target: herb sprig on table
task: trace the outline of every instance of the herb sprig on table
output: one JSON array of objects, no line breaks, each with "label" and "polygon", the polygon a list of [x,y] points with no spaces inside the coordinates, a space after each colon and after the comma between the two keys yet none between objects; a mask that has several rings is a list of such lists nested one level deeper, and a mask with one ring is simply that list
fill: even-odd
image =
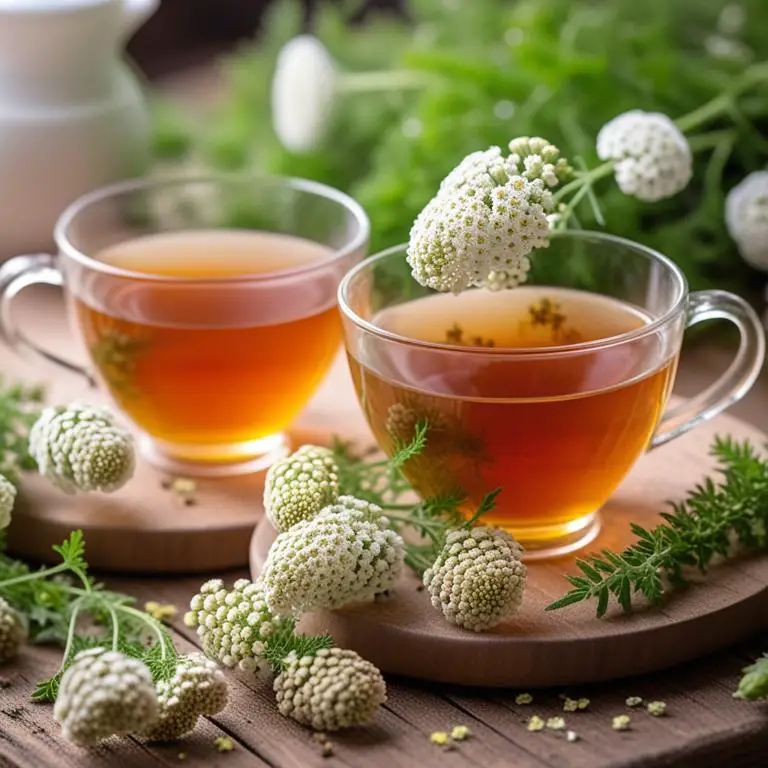
[{"label": "herb sprig on table", "polygon": [[751,548],[765,548],[768,543],[768,461],[760,457],[748,441],[740,443],[727,438],[716,438],[711,451],[718,461],[719,481],[709,478],[694,489],[684,501],[672,504],[672,510],[662,514],[663,522],[650,530],[632,522],[631,528],[638,541],[619,553],[607,549],[576,561],[582,576],[566,576],[573,589],[547,608],[553,610],[589,600],[597,600],[597,617],[604,616],[612,595],[626,612],[631,610],[633,595],[641,595],[651,603],[659,603],[665,592],[665,579],[675,588],[686,584],[685,569],[692,567],[705,574],[716,556],[726,557],[733,551],[735,543]]}]

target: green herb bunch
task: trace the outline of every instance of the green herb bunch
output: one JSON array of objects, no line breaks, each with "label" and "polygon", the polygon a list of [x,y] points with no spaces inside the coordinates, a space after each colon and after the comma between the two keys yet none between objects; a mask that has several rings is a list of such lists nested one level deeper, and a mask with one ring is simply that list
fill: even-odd
[{"label": "green herb bunch", "polygon": [[[56,642],[65,646],[61,666],[52,677],[39,683],[32,697],[43,701],[55,701],[60,678],[77,654],[84,649],[106,646],[142,661],[149,667],[155,681],[170,679],[175,671],[178,654],[166,628],[150,615],[135,608],[135,598],[107,590],[90,577],[85,559],[85,543],[81,531],[74,531],[62,544],[52,547],[61,558],[61,564],[35,571],[4,553],[0,553],[0,596],[29,621],[30,639],[35,642]],[[143,636],[147,629],[153,638],[148,644]]]},{"label": "green herb bunch", "polygon": [[597,601],[597,617],[604,616],[612,595],[626,612],[632,609],[633,595],[640,595],[651,603],[658,603],[665,595],[665,582],[676,588],[686,584],[686,569],[694,568],[704,575],[715,558],[733,554],[735,543],[751,549],[765,549],[768,545],[768,461],[760,457],[749,442],[738,443],[729,438],[716,438],[711,452],[718,460],[720,481],[708,478],[693,490],[684,501],[672,504],[672,511],[662,513],[663,522],[651,530],[634,523],[630,526],[638,541],[619,553],[609,550],[577,560],[576,564],[583,575],[566,577],[573,589],[547,608],[553,610],[593,599]]},{"label": "green herb bunch", "polygon": [[699,124],[706,134],[690,136],[695,158],[693,181],[683,194],[654,204],[641,203],[607,183],[600,193],[602,211],[593,210],[587,194],[570,225],[592,228],[604,221],[606,229],[659,250],[678,261],[694,288],[710,285],[754,288],[756,274],[743,263],[723,224],[724,191],[768,162],[768,142],[764,139],[768,109],[768,88],[758,63],[768,58],[768,10],[760,0],[749,0],[725,6],[718,0],[649,0],[641,5],[629,0],[598,4],[586,0],[522,0],[513,4],[492,1],[410,0],[404,21],[381,15],[353,27],[346,23],[356,4],[324,4],[315,16],[312,32],[322,40],[342,68],[354,72],[405,69],[430,79],[426,88],[348,95],[339,100],[329,137],[313,151],[296,156],[280,147],[270,126],[270,81],[278,48],[301,30],[299,3],[274,3],[260,40],[239,50],[221,65],[227,95],[202,130],[183,128],[164,111],[158,118],[158,157],[190,154],[217,169],[251,168],[317,179],[348,191],[364,205],[373,223],[373,250],[406,241],[411,224],[457,159],[480,147],[505,144],[511,136],[542,135],[587,169],[596,167],[595,137],[600,127],[623,111],[639,108],[685,119],[685,132]]}]

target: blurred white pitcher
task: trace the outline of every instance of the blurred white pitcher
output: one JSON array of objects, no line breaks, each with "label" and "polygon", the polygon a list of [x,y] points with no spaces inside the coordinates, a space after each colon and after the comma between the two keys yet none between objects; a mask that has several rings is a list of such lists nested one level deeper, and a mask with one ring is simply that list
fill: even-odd
[{"label": "blurred white pitcher", "polygon": [[0,0],[0,259],[22,251],[50,248],[54,224],[62,209],[80,195],[115,180],[144,173],[149,162],[150,130],[147,110],[138,81],[122,58],[122,49],[128,38],[157,8],[159,0]]}]

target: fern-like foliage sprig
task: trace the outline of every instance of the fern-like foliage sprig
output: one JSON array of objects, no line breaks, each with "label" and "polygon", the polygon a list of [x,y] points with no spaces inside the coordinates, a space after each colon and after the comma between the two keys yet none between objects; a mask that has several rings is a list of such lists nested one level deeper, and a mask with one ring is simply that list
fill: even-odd
[{"label": "fern-like foliage sprig", "polygon": [[334,458],[338,468],[340,492],[377,504],[383,508],[393,528],[402,534],[409,528],[422,539],[416,543],[406,538],[406,563],[420,575],[431,566],[444,543],[445,537],[449,530],[473,524],[484,514],[493,509],[496,497],[501,489],[493,490],[485,496],[469,520],[465,516],[466,496],[460,491],[433,498],[419,499],[401,470],[409,461],[421,455],[426,447],[430,425],[427,419],[416,423],[411,439],[406,441],[395,436],[395,450],[389,459],[372,459],[369,452],[356,452],[351,444],[338,441],[333,444]]},{"label": "fern-like foliage sprig", "polygon": [[641,595],[651,603],[659,602],[665,593],[665,581],[677,588],[685,584],[685,569],[692,567],[705,574],[714,558],[728,556],[736,545],[752,548],[764,548],[768,543],[768,461],[760,457],[749,441],[737,442],[727,437],[716,438],[711,451],[718,461],[719,481],[708,478],[692,490],[683,502],[671,504],[671,511],[662,514],[663,522],[650,530],[632,522],[631,529],[638,541],[619,553],[607,549],[575,562],[583,575],[566,577],[572,588],[561,598],[548,606],[548,610],[555,610],[576,603],[597,599],[597,617],[604,616],[612,595],[626,612],[631,610],[633,595]]}]

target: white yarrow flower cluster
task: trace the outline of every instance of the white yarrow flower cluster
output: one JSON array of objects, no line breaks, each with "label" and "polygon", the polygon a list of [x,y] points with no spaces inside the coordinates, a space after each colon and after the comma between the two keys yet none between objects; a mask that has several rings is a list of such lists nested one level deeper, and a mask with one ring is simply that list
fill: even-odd
[{"label": "white yarrow flower cluster", "polygon": [[548,247],[549,225],[548,216],[555,206],[551,190],[572,171],[555,146],[540,138],[521,137],[510,142],[510,155],[504,156],[499,146],[471,153],[443,180],[437,194],[425,207],[415,221],[410,233],[407,256],[414,277],[420,284],[436,290],[458,293],[471,287],[483,287],[495,290],[514,287],[525,281],[530,267],[528,256],[534,249]]},{"label": "white yarrow flower cluster", "polygon": [[493,627],[514,615],[521,605],[525,587],[527,570],[521,560],[522,548],[512,536],[500,529],[480,526],[453,531],[448,534],[445,545],[433,564],[424,574],[423,581],[429,592],[433,606],[441,611],[450,623],[479,632]]},{"label": "white yarrow flower cluster", "polygon": [[744,260],[757,269],[768,271],[768,170],[752,172],[728,193],[725,204],[725,220],[728,231],[735,242]]},{"label": "white yarrow flower cluster", "polygon": [[135,466],[135,457],[132,437],[127,431],[117,425],[112,414],[107,408],[74,403],[68,406],[59,406],[46,408],[31,430],[29,441],[30,454],[34,457],[42,474],[67,493],[99,491],[111,492],[120,488],[132,477]]},{"label": "white yarrow flower cluster", "polygon": [[62,734],[65,739],[80,746],[90,746],[114,735],[124,735],[146,731],[158,718],[158,702],[150,671],[144,664],[115,651],[93,649],[79,653],[62,677],[53,711],[54,719],[62,726]]},{"label": "white yarrow flower cluster", "polygon": [[304,445],[298,451],[272,465],[266,475],[264,498],[264,505],[267,517],[278,532],[285,531],[300,521],[311,519],[325,507],[334,502],[339,493],[338,468],[329,449],[311,445]]},{"label": "white yarrow flower cluster", "polygon": [[295,653],[288,657],[283,671],[275,678],[274,685],[279,710],[282,714],[319,731],[333,731],[352,726],[364,725],[370,722],[381,704],[386,701],[386,685],[380,672],[375,666],[350,650],[331,648],[318,651],[316,655],[297,658]]},{"label": "white yarrow flower cluster", "polygon": [[317,146],[326,135],[333,114],[337,93],[339,75],[335,62],[326,48],[317,38],[311,35],[300,35],[290,40],[279,52],[272,84],[272,116],[274,132],[285,148],[296,153],[309,152]]},{"label": "white yarrow flower cluster", "polygon": [[4,476],[0,474],[0,530],[7,528],[11,521],[12,513],[17,493],[16,487]]},{"label": "white yarrow flower cluster", "polygon": [[404,562],[404,543],[399,534],[388,528],[388,520],[377,505],[348,496],[341,496],[335,504],[327,507],[312,520],[300,522],[278,536],[271,548],[261,576],[266,603],[276,615],[290,615],[322,608],[335,609],[350,603],[368,601],[393,587],[402,570]]},{"label": "white yarrow flower cluster", "polygon": [[194,729],[200,716],[217,714],[227,705],[227,684],[224,675],[215,662],[198,653],[179,657],[175,673],[170,680],[157,682],[156,687],[159,710],[159,715],[156,723],[139,735],[149,741],[171,741],[180,738]]},{"label": "white yarrow flower cluster", "polygon": [[632,110],[616,117],[602,127],[597,138],[597,154],[603,160],[615,160],[614,173],[617,184],[623,193],[651,203],[675,195],[686,187],[692,176],[692,154],[687,139],[670,118],[663,114]]},{"label": "white yarrow flower cluster", "polygon": [[203,584],[198,594],[193,597],[190,603],[190,611],[185,614],[184,621],[187,626],[196,628],[206,655],[227,667],[237,666],[246,671],[255,671],[260,665],[260,659],[266,640],[286,627],[286,620],[276,617],[268,608],[261,585],[245,579],[236,580],[231,590],[225,588],[222,579],[213,579]]},{"label": "white yarrow flower cluster", "polygon": [[27,630],[20,614],[14,610],[8,602],[0,597],[0,664],[15,657],[27,639]]}]

